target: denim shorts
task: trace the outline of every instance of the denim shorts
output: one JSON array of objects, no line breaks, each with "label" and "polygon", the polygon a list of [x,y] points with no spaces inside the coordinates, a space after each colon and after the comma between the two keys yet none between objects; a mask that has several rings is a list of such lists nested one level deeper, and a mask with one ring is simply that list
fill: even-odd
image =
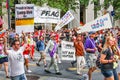
[{"label": "denim shorts", "polygon": [[114,72],[113,74],[113,70],[102,70],[101,68],[101,72],[105,78],[109,78],[109,77],[113,76]]},{"label": "denim shorts", "polygon": [[11,80],[27,80],[26,75],[24,74],[20,74],[22,75],[15,76],[11,76]]},{"label": "denim shorts", "polygon": [[0,58],[0,64],[3,64],[4,62],[8,62],[8,57],[3,57],[5,58]]}]

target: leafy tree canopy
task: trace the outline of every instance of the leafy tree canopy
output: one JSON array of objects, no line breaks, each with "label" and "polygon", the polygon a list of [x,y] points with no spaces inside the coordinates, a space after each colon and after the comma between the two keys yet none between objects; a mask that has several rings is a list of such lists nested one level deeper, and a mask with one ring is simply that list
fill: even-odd
[{"label": "leafy tree canopy", "polygon": [[[54,8],[58,8],[61,9],[61,12],[64,13],[70,9],[75,10],[77,8],[79,7],[77,6],[81,5],[85,7],[87,7],[87,5],[88,5],[90,0],[27,0],[27,3],[32,3],[36,5],[41,6],[45,3],[47,3],[47,5]],[[92,3],[96,4],[95,5],[95,9],[96,11],[101,9],[102,8],[107,9],[111,4],[114,8],[115,14],[115,19],[120,19],[120,6],[119,8],[120,4],[120,0],[104,0],[104,3],[100,5],[99,2],[99,0],[92,0]],[[17,0],[9,0],[10,2],[10,6],[14,6],[15,3],[18,3]],[[1,4],[3,1],[7,2],[5,1],[7,0],[0,0],[0,8],[1,6]],[[0,9],[0,15],[2,15],[2,9],[1,7]],[[80,1],[80,4],[79,3]]]}]

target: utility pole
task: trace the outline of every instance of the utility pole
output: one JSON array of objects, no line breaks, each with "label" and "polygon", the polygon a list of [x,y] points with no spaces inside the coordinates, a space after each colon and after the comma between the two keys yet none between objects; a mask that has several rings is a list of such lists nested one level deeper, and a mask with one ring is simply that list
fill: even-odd
[{"label": "utility pole", "polygon": [[10,0],[7,0],[8,8],[8,29],[12,28],[11,27],[10,20],[11,22],[10,13],[10,5],[9,4]]}]

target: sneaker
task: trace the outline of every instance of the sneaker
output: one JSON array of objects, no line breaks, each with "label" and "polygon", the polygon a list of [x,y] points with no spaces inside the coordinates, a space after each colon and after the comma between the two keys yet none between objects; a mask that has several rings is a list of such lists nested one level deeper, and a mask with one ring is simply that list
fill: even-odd
[{"label": "sneaker", "polygon": [[74,63],[71,62],[72,67],[74,67]]},{"label": "sneaker", "polygon": [[51,72],[47,70],[43,70],[47,73],[51,73]]},{"label": "sneaker", "polygon": [[35,64],[38,66],[40,66],[40,64],[38,63]]},{"label": "sneaker", "polygon": [[62,73],[58,72],[57,71],[56,75],[62,75]]},{"label": "sneaker", "polygon": [[33,72],[31,70],[27,70],[28,74],[29,73]]},{"label": "sneaker", "polygon": [[47,66],[47,64],[43,66],[46,68]]},{"label": "sneaker", "polygon": [[84,80],[88,80],[88,75],[87,74],[83,74],[83,76]]},{"label": "sneaker", "polygon": [[58,62],[59,63],[61,63],[60,59]]},{"label": "sneaker", "polygon": [[81,73],[77,73],[77,75],[82,76],[82,74]]},{"label": "sneaker", "polygon": [[11,78],[8,76],[6,76],[6,78]]}]

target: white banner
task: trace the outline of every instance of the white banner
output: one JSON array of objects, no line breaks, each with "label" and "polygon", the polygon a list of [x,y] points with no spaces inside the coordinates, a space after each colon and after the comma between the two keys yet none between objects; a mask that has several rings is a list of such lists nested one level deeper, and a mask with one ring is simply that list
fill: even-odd
[{"label": "white banner", "polygon": [[16,4],[15,8],[16,6],[15,11],[15,17],[16,15],[15,19],[16,31],[16,33],[21,33],[22,31],[25,32],[34,32],[34,4]]},{"label": "white banner", "polygon": [[43,7],[35,6],[34,14],[35,18],[34,19],[35,23],[58,23],[58,22],[60,19],[60,9],[53,8],[47,7]]},{"label": "white banner", "polygon": [[33,18],[34,16],[34,4],[16,4],[15,7],[15,15],[16,19],[29,18]]},{"label": "white banner", "polygon": [[96,31],[109,28],[112,28],[112,24],[111,19],[109,13],[107,14],[102,16],[98,18],[91,22],[85,24],[85,25],[79,28],[81,29],[77,32],[79,33],[92,31]]},{"label": "white banner", "polygon": [[61,43],[61,56],[62,60],[75,60],[76,56],[75,58],[75,50],[73,42],[63,41]]},{"label": "white banner", "polygon": [[65,25],[72,21],[74,18],[74,17],[70,11],[67,11],[66,13],[60,20],[55,28],[55,32],[56,31],[60,29]]}]

